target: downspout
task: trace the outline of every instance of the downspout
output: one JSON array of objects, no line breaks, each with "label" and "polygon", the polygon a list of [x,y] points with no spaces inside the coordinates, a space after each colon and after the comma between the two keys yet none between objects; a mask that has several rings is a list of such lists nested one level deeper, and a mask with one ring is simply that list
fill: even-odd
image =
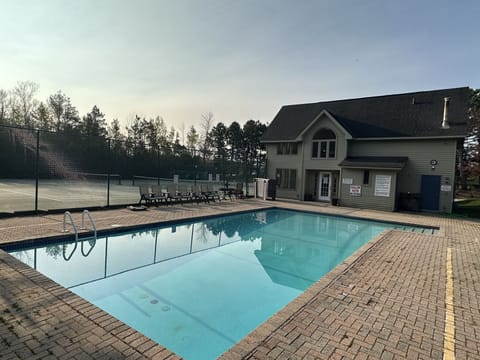
[{"label": "downspout", "polygon": [[[343,183],[342,178],[343,180],[343,167],[340,167],[338,183],[337,190],[337,205],[340,206],[342,197],[341,198]],[[349,140],[345,138],[345,158],[347,158],[349,153]]]},{"label": "downspout", "polygon": [[341,166],[340,168],[338,181],[337,192],[337,205],[340,206],[341,202],[342,187],[343,169]]},{"label": "downspout", "polygon": [[301,169],[302,179],[301,184],[300,199],[298,200],[303,201],[304,197],[304,192],[306,177],[306,173],[304,169],[304,154],[305,142],[303,139],[302,144],[302,156]]},{"label": "downspout", "polygon": [[453,170],[448,177],[448,183],[446,178],[445,180],[443,175],[441,179],[441,184],[450,185],[451,187],[451,191],[448,197],[448,202],[449,202],[448,206],[446,210],[448,213],[452,213],[454,201],[456,184],[455,182],[456,178],[455,175],[457,163],[457,156],[458,158],[458,165],[461,169],[461,151],[459,148],[459,141],[462,147],[463,145],[463,140],[455,140],[454,143],[454,152],[452,168]]}]

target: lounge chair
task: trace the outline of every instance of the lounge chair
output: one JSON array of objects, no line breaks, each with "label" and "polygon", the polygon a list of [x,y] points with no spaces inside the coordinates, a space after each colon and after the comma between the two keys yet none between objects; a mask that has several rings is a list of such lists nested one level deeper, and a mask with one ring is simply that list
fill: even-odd
[{"label": "lounge chair", "polygon": [[140,196],[139,205],[141,205],[143,200],[146,203],[144,204],[148,206],[150,202],[151,192],[148,186],[146,186],[140,185],[139,188]]},{"label": "lounge chair", "polygon": [[155,185],[141,185],[139,186],[140,198],[139,205],[141,205],[143,200],[145,203],[145,205],[149,206],[154,204],[157,205],[161,202],[166,201],[166,199],[163,195],[158,189],[159,186]]},{"label": "lounge chair", "polygon": [[161,203],[164,203],[166,206],[168,203],[168,197],[166,193],[164,191],[163,193],[162,186],[160,185],[154,185],[153,184],[152,189],[154,192],[154,201],[157,206]]},{"label": "lounge chair", "polygon": [[232,192],[232,195],[234,195],[236,199],[237,198],[244,198],[243,185],[243,183],[236,183],[236,187],[235,188]]},{"label": "lounge chair", "polygon": [[192,192],[188,190],[186,185],[178,185],[177,195],[182,197],[182,200],[190,201],[193,199]]},{"label": "lounge chair", "polygon": [[232,202],[233,198],[232,200],[233,189],[232,189],[228,187],[228,183],[224,184],[224,187],[220,188],[220,190],[221,194],[222,192],[222,196],[223,200],[226,200],[227,198],[228,197]]},{"label": "lounge chair", "polygon": [[193,199],[195,199],[198,204],[200,201],[209,202],[209,201],[208,197],[204,194],[202,192],[201,186],[199,185],[193,185],[192,188],[192,195]]},{"label": "lounge chair", "polygon": [[213,189],[213,185],[211,184],[207,184],[207,193],[211,195],[215,201],[215,198],[219,200],[217,201],[221,201],[221,197],[218,191]]},{"label": "lounge chair", "polygon": [[201,184],[200,187],[202,196],[204,196],[205,197],[207,202],[210,202],[210,200],[215,201],[214,195],[208,191],[208,188],[206,184]]},{"label": "lounge chair", "polygon": [[178,194],[177,190],[175,185],[167,185],[167,193],[168,198],[171,203],[176,202],[182,203],[183,199],[181,195]]}]

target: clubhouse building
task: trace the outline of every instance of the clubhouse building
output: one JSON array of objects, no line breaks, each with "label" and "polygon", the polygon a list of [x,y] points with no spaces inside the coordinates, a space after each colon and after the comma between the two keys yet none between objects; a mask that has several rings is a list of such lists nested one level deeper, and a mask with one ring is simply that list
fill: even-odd
[{"label": "clubhouse building", "polygon": [[311,201],[324,201],[346,206],[392,211],[400,209],[451,213],[455,190],[454,185],[457,155],[466,134],[469,87],[457,88],[313,103],[283,106],[267,129],[262,139],[267,148],[267,177],[277,179],[277,197]]}]

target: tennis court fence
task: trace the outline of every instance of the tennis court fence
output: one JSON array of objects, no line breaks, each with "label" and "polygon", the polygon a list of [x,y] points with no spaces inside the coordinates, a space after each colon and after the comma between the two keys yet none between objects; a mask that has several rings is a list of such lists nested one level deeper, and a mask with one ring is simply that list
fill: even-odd
[{"label": "tennis court fence", "polygon": [[260,161],[247,167],[239,161],[226,161],[212,152],[207,153],[185,149],[178,151],[164,151],[141,148],[125,141],[115,141],[101,137],[83,136],[76,134],[50,132],[0,125],[0,214],[46,211],[55,211],[87,208],[108,207],[135,204],[140,200],[139,185],[148,184],[182,184],[211,183],[216,189],[238,182],[242,182],[247,193],[253,194],[253,185],[245,186],[252,182],[254,175],[265,171],[265,163]]}]

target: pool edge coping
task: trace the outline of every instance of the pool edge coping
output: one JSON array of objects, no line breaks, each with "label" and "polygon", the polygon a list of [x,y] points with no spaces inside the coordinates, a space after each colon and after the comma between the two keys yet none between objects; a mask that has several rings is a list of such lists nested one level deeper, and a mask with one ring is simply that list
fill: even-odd
[{"label": "pool edge coping", "polygon": [[[267,339],[278,326],[294,316],[297,311],[314,299],[318,292],[332,284],[340,276],[364,256],[367,256],[369,252],[383,240],[387,238],[388,234],[397,230],[390,229],[383,232],[362,246],[304,292],[276,313],[269,318],[231,348],[221,355],[221,358],[229,358],[229,355],[238,356],[242,357],[254,350],[263,340]],[[306,212],[325,215],[329,215],[364,220],[372,219],[366,216],[356,216],[337,214],[330,212],[326,209],[318,210],[300,210],[283,205],[275,205],[271,204],[257,209],[233,211],[216,215],[203,215],[173,220],[159,221],[150,223],[125,226],[113,229],[104,230],[105,232],[112,233],[127,231],[131,229],[148,227],[153,226],[214,217],[220,215],[230,215],[265,209],[275,208]],[[0,250],[33,272],[33,278],[39,274],[58,287],[68,292],[68,296],[73,296],[85,302],[95,309],[105,312],[42,274],[24,264],[1,249]],[[398,222],[386,220],[382,222],[421,226],[410,222]],[[126,326],[142,336],[144,335],[110,315],[105,313],[113,319],[121,324]],[[10,243],[19,243],[25,241],[35,242],[38,238],[31,238],[29,239],[14,241]],[[56,235],[51,237],[44,237],[40,239],[66,238],[64,235]],[[436,234],[427,236],[445,236],[443,233],[443,227],[439,227],[440,231]],[[153,342],[163,349],[166,349],[163,345]],[[25,269],[22,271],[15,266],[17,271],[25,273]],[[250,350],[246,352],[245,342]],[[244,347],[243,350],[238,351],[237,347]],[[169,356],[176,355],[172,351]],[[145,336],[145,339],[152,340]],[[32,276],[27,276],[30,280]],[[3,260],[1,255],[0,260]]]},{"label": "pool edge coping", "polygon": [[[359,261],[383,241],[387,239],[389,234],[400,230],[388,229],[383,231],[358,249],[351,255],[313,284],[306,290],[266,320],[261,324],[219,357],[219,359],[226,359],[235,358],[247,356],[255,350],[259,345],[270,337],[272,333],[288,320],[294,317],[299,310],[313,301],[318,293],[332,285],[339,277],[349,270]],[[434,235],[424,235],[427,236],[436,236]]]}]

